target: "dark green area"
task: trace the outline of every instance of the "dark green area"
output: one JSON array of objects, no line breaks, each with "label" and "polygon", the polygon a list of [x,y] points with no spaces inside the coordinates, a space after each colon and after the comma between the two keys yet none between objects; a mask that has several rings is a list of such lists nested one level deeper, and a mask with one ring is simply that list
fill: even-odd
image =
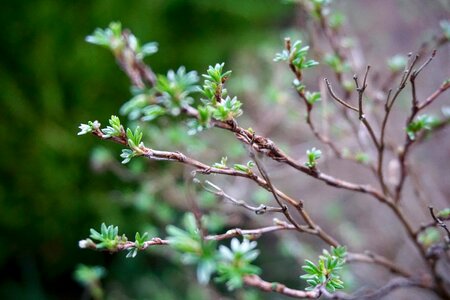
[{"label": "dark green area", "polygon": [[[158,74],[182,65],[203,72],[208,65],[227,60],[233,52],[244,46],[250,46],[274,35],[282,19],[288,17],[291,8],[276,1],[250,1],[230,0],[217,2],[208,0],[194,1],[171,0],[135,1],[10,1],[0,9],[1,43],[0,76],[0,134],[2,143],[0,159],[2,183],[0,187],[0,226],[2,242],[0,249],[0,299],[79,299],[83,289],[71,278],[77,263],[104,265],[109,269],[108,284],[131,297],[149,298],[149,291],[159,289],[161,294],[158,299],[176,299],[175,286],[195,300],[196,290],[187,288],[180,269],[156,255],[139,257],[134,260],[125,260],[124,255],[111,255],[80,250],[77,245],[79,239],[86,237],[91,227],[99,227],[101,222],[118,225],[121,231],[128,234],[147,225],[154,218],[145,213],[116,203],[123,194],[137,187],[132,183],[125,183],[111,173],[94,174],[89,166],[89,158],[98,140],[76,136],[78,123],[96,119],[104,122],[112,114],[116,114],[121,104],[130,98],[128,80],[120,71],[113,61],[112,55],[103,49],[87,44],[83,39],[97,27],[106,27],[110,21],[120,20],[124,27],[130,28],[143,41],[158,41],[160,52],[147,60]],[[107,144],[108,149],[113,149],[118,159],[119,147]]]}]

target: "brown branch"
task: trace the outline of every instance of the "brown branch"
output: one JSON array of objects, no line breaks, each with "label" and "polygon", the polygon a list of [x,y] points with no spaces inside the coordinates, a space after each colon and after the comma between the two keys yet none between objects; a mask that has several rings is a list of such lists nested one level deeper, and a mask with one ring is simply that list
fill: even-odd
[{"label": "brown branch", "polygon": [[[412,90],[412,102],[411,113],[407,121],[407,125],[411,122],[412,122],[414,118],[419,111],[420,110],[419,106],[419,102],[417,98],[416,92],[415,81],[420,72],[430,63],[435,56],[436,52],[436,50],[434,50],[432,54],[428,60],[424,63],[416,70],[413,71],[411,75],[409,81],[410,79]],[[436,95],[436,98],[433,98],[434,101],[437,97]]]},{"label": "brown branch", "polygon": [[421,110],[423,109],[432,103],[444,92],[448,89],[450,88],[450,80],[448,80],[442,84],[439,88],[428,97],[426,99],[422,104],[419,104],[418,109]]},{"label": "brown branch", "polygon": [[412,287],[432,289],[429,285],[420,281],[416,280],[401,278],[395,278],[390,280],[387,284],[372,291],[371,290],[367,290],[350,295],[343,293],[339,292],[335,293],[330,293],[323,289],[323,295],[331,299],[350,300],[376,300],[381,299],[395,290],[402,288],[407,288]]},{"label": "brown branch", "polygon": [[138,247],[137,247],[135,242],[128,241],[124,242],[123,241],[118,243],[116,247],[117,248],[112,249],[102,248],[98,248],[96,244],[90,239],[83,240],[79,241],[79,247],[83,249],[88,249],[100,251],[115,252],[123,251],[134,248],[138,248],[140,250],[144,250],[152,246],[159,245],[168,245],[170,244],[169,240],[162,239],[157,237],[155,237],[150,240],[145,242],[144,242],[142,246]]},{"label": "brown branch", "polygon": [[[300,215],[301,215],[310,228],[324,241],[328,244],[335,247],[339,246],[339,244],[334,238],[319,227],[312,219],[309,215],[304,209],[302,205],[297,205],[295,207]],[[251,151],[250,154],[251,157],[255,162],[261,174],[266,181],[271,187],[271,182],[269,178],[267,173],[253,151]],[[274,193],[273,194],[279,205],[284,208],[284,212],[287,219],[297,228],[301,230],[298,224],[296,224],[292,217],[285,206],[282,206],[281,202],[278,200],[278,196]],[[270,190],[273,190],[272,186]]]},{"label": "brown branch", "polygon": [[[238,177],[243,177],[252,180],[260,186],[271,192],[271,189],[267,182],[252,172],[245,172],[239,171],[229,168],[224,169],[212,167],[194,159],[186,156],[180,152],[161,151],[148,148],[144,146],[139,147],[140,155],[152,160],[161,160],[178,162],[197,168],[194,172],[198,172],[204,174],[219,174]],[[109,140],[128,147],[128,142],[126,136],[114,137],[105,136],[100,129],[95,129],[92,134],[102,139]],[[282,199],[294,207],[304,205],[302,200],[297,201],[288,196],[274,187],[274,192]]]},{"label": "brown branch", "polygon": [[[427,98],[423,104],[419,104],[419,102],[417,99],[415,85],[415,81],[420,72],[429,64],[436,54],[436,49],[427,61],[420,66],[417,70],[413,71],[410,77],[410,80],[412,88],[412,104],[411,113],[407,119],[406,126],[408,126],[414,119],[419,112],[434,101],[441,94],[450,87],[450,82],[444,82],[437,91]],[[405,142],[403,148],[399,153],[398,159],[400,164],[400,176],[399,181],[395,188],[395,196],[394,200],[397,204],[401,198],[401,194],[407,174],[407,168],[406,159],[409,151],[414,141],[406,133]]]},{"label": "brown branch", "polygon": [[245,201],[236,199],[226,193],[219,187],[211,182],[207,180],[204,181],[204,185],[198,178],[195,182],[201,185],[203,189],[221,198],[224,198],[230,201],[232,204],[243,207],[253,212],[258,215],[264,214],[270,212],[281,212],[284,210],[279,207],[273,207],[262,204],[257,207],[249,205]]},{"label": "brown branch", "polygon": [[156,76],[150,67],[143,62],[142,59],[138,59],[135,52],[130,44],[130,40],[129,39],[131,34],[129,30],[123,30],[122,37],[126,46],[122,50],[115,55],[117,62],[122,69],[127,75],[130,79],[133,85],[140,88],[144,88],[148,85],[151,87],[156,84]]},{"label": "brown branch", "polygon": [[255,287],[265,292],[273,292],[277,293],[293,298],[301,298],[316,299],[320,297],[321,293],[319,290],[307,291],[298,290],[289,288],[284,285],[280,283],[274,282],[269,282],[262,279],[256,275],[247,275],[243,277],[244,285]]},{"label": "brown branch", "polygon": [[364,252],[366,253],[347,253],[347,262],[363,262],[377,264],[384,267],[390,271],[398,274],[404,277],[409,278],[413,276],[412,274],[388,259],[387,258],[369,251]]},{"label": "brown branch", "polygon": [[[254,229],[243,229],[237,228],[229,230],[225,233],[216,235],[210,235],[205,237],[206,240],[214,240],[218,241],[242,236],[252,240],[257,239],[261,236],[266,233],[285,230],[297,230],[297,228],[293,225],[283,221],[277,220],[279,219],[274,219],[275,225]],[[315,234],[315,232],[311,230],[308,226],[301,226],[302,231],[306,233]]]},{"label": "brown branch", "polygon": [[358,100],[359,110],[358,108],[359,119],[364,125],[368,131],[371,138],[377,150],[379,150],[380,147],[376,137],[374,131],[364,114],[363,107],[363,97],[365,90],[367,87],[367,79],[368,73],[370,69],[370,66],[367,66],[362,85],[363,86],[359,86],[358,79],[357,75],[354,75],[353,78],[355,82],[357,93],[358,91]]},{"label": "brown branch", "polygon": [[305,94],[301,91],[297,91],[297,93],[304,102],[307,108],[306,121],[311,131],[318,140],[329,147],[338,159],[349,160],[364,166],[368,166],[374,173],[375,169],[372,164],[367,165],[362,163],[353,157],[349,157],[345,155],[340,151],[338,146],[328,137],[324,135],[316,128],[312,119],[312,110],[313,106],[307,101]]},{"label": "brown branch", "polygon": [[376,198],[383,203],[388,200],[381,192],[369,185],[362,185],[338,179],[330,175],[323,173],[318,170],[314,170],[314,171],[299,163],[295,160],[287,155],[276,146],[274,142],[264,137],[256,135],[238,126],[236,123],[224,122],[216,120],[212,120],[213,125],[216,127],[228,130],[234,132],[237,138],[243,143],[248,144],[253,140],[252,146],[257,152],[261,152],[276,161],[286,164],[303,173],[320,180],[331,186],[368,194]]},{"label": "brown branch", "polygon": [[385,106],[385,116],[383,119],[381,128],[381,132],[379,140],[378,158],[377,171],[378,177],[384,193],[389,193],[390,195],[390,192],[384,181],[383,164],[384,159],[385,141],[385,131],[389,114],[391,110],[392,106],[390,108],[389,105],[389,100],[392,90],[389,90],[386,101]]},{"label": "brown branch", "polygon": [[[276,201],[281,209],[282,212],[292,225],[297,228],[297,230],[301,231],[300,225],[295,221],[289,211],[287,206],[283,204],[282,203],[275,192],[275,190],[269,177],[268,174],[259,160],[253,151],[253,148],[249,148],[250,150],[250,156],[255,163],[261,175],[267,183]],[[301,206],[299,205],[300,206],[296,206],[297,210],[301,210]]]},{"label": "brown branch", "polygon": [[333,90],[329,81],[326,77],[324,80],[325,80],[328,90],[333,99],[334,99],[341,104],[346,107],[357,112],[359,112],[358,108],[355,107],[347,103],[336,95],[336,94]]},{"label": "brown branch", "polygon": [[[437,222],[433,219],[434,220],[427,223],[421,224],[419,229],[415,232],[415,234],[417,237],[420,233],[428,228],[432,227],[436,227],[438,224],[438,222]],[[446,217],[445,218],[440,216],[438,217],[442,222],[445,221],[450,221],[450,215]]]},{"label": "brown branch", "polygon": [[436,224],[436,225],[441,227],[446,231],[447,235],[447,243],[449,243],[450,245],[450,232],[447,226],[440,218],[436,216],[434,212],[434,208],[431,206],[429,206],[429,210],[432,217]]}]

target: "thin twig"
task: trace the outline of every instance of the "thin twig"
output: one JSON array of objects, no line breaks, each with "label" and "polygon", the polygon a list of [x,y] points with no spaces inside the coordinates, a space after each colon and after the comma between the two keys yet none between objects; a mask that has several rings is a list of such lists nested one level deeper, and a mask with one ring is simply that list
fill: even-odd
[{"label": "thin twig", "polygon": [[292,289],[287,287],[283,284],[276,282],[269,282],[262,279],[257,275],[247,275],[243,277],[244,285],[255,287],[262,291],[269,292],[273,292],[281,294],[289,297],[296,298],[301,298],[316,299],[320,297],[321,293],[319,290],[307,291]]},{"label": "thin twig", "polygon": [[388,259],[387,258],[369,251],[364,252],[366,253],[347,253],[347,262],[353,262],[351,261],[359,262],[363,262],[377,264],[382,266],[386,268],[390,271],[398,274],[403,276],[407,278],[412,277],[411,273],[405,270]]},{"label": "thin twig", "polygon": [[252,159],[255,163],[260,173],[263,178],[267,183],[275,199],[279,206],[282,210],[282,212],[289,221],[295,227],[300,231],[301,230],[300,226],[293,218],[289,211],[288,207],[280,201],[280,200],[278,196],[275,192],[271,181],[268,175],[268,174],[259,160],[254,153],[252,148],[250,148],[250,152],[249,154]]},{"label": "thin twig", "polygon": [[[298,230],[295,226],[286,222],[278,220],[279,219],[274,219],[275,225],[254,229],[243,229],[237,228],[229,230],[225,233],[216,235],[210,235],[204,238],[210,240],[214,240],[218,241],[228,239],[235,237],[244,236],[252,240],[257,239],[266,233],[278,231],[291,230]],[[302,230],[306,233],[315,234],[311,229],[306,226],[301,226]]]},{"label": "thin twig", "polygon": [[194,181],[203,187],[204,191],[205,190],[220,197],[228,200],[235,205],[243,207],[253,212],[258,215],[259,215],[271,212],[281,212],[284,210],[279,207],[273,207],[262,204],[257,207],[249,205],[245,201],[236,199],[226,193],[219,187],[211,182],[207,180],[204,181],[204,184],[199,180]]},{"label": "thin twig", "polygon": [[436,216],[434,212],[434,208],[431,206],[429,206],[429,210],[432,217],[437,225],[441,227],[446,231],[447,235],[447,243],[450,243],[450,231],[447,226],[440,218]]},{"label": "thin twig", "polygon": [[328,79],[327,78],[323,79],[325,80],[327,87],[333,99],[334,99],[341,104],[346,107],[357,112],[359,112],[358,108],[355,107],[347,103],[336,95],[332,88],[330,83]]}]

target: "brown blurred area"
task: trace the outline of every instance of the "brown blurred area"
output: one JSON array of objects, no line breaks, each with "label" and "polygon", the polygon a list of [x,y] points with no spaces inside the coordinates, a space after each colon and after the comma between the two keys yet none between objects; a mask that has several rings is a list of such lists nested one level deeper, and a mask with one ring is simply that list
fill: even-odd
[{"label": "brown blurred area", "polygon": [[[266,159],[265,163],[275,184],[289,195],[305,201],[305,207],[322,227],[333,234],[353,251],[363,252],[368,250],[382,254],[413,272],[426,272],[427,268],[395,215],[385,206],[372,197],[366,195],[333,188],[286,167]],[[358,75],[362,77],[367,64],[372,67],[368,82],[387,80],[389,72],[386,62],[391,57],[397,54],[417,53],[424,42],[430,41],[441,29],[439,24],[440,20],[449,20],[450,1],[367,0],[349,1],[335,1],[334,7],[347,17],[344,27],[345,35],[352,38],[356,45],[355,54],[359,63]],[[272,65],[264,67],[257,61],[252,61],[250,55],[240,52],[233,75],[239,77],[241,72],[262,74],[270,68],[270,75],[264,75],[265,83],[248,83],[255,88],[244,89],[244,109],[253,119],[243,121],[260,134],[270,137],[293,157],[305,162],[305,151],[313,147],[322,149],[323,155],[319,163],[320,170],[342,179],[361,184],[370,184],[379,188],[379,184],[372,173],[360,165],[332,158],[332,153],[329,149],[314,138],[304,120],[305,108],[289,83],[293,78],[286,66]],[[429,204],[438,209],[450,207],[450,129],[446,128],[429,136],[425,141],[413,148],[408,159],[410,170],[400,205],[415,228],[432,220],[428,208]],[[338,130],[345,122],[339,116],[339,105],[328,96],[313,113],[316,124],[343,148],[357,148],[354,135],[345,130]],[[417,98],[422,101],[439,87],[450,76],[450,44],[438,48],[436,57],[417,79]],[[387,131],[387,138],[394,148],[401,147],[405,140],[406,119],[411,108],[411,87],[407,86],[395,107]],[[393,275],[383,268],[355,263],[351,268],[353,286],[376,288],[386,283]],[[287,233],[282,235],[282,242],[301,262],[310,250],[326,246],[315,238]],[[308,89],[319,90],[325,76],[338,85],[327,68],[320,68],[319,72],[305,72]],[[392,152],[386,156],[385,174],[391,187],[398,181],[399,167],[397,159]],[[432,299],[432,295],[414,289],[397,291],[382,299]],[[251,198],[256,186],[236,180],[233,184],[230,192],[239,198]],[[374,123],[378,136],[380,123],[376,120],[384,107],[373,103],[377,100],[366,97],[364,104],[369,108],[366,116]],[[427,114],[442,116],[441,108],[450,106],[450,94],[446,92],[426,110]],[[293,35],[307,27],[304,11],[298,10],[287,33]],[[275,101],[278,105],[262,104],[261,90],[268,89],[264,84],[273,84],[273,89],[281,91]],[[376,154],[364,127],[358,124],[358,132],[368,150],[367,154],[373,158]],[[438,269],[449,278],[449,262],[444,259]],[[398,76],[386,86],[395,90],[400,80]],[[325,110],[331,111],[332,124],[324,120]],[[422,64],[431,54],[431,49],[420,58]],[[355,91],[350,99],[355,105],[357,96]],[[279,280],[275,275],[267,274],[268,279]],[[267,58],[265,50],[260,50],[261,56]],[[353,74],[349,72],[346,76],[350,81]],[[308,40],[308,35],[304,34],[301,39]],[[326,50],[328,46],[324,43],[320,44]],[[239,68],[246,61],[246,68]],[[357,114],[351,114],[356,122]],[[281,49],[283,35],[279,44]]]}]

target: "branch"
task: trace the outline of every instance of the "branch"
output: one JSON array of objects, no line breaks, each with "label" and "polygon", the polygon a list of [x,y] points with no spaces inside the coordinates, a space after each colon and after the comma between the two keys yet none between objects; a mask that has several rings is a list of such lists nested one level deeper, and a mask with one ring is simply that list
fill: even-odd
[{"label": "branch", "polygon": [[224,122],[216,120],[212,120],[213,124],[216,127],[232,131],[240,141],[248,145],[252,144],[253,149],[266,155],[274,160],[288,165],[299,171],[322,181],[331,186],[368,194],[385,203],[387,199],[381,192],[369,185],[363,185],[357,184],[336,178],[330,175],[323,173],[316,169],[314,171],[299,163],[295,160],[287,155],[280,149],[278,148],[274,142],[265,137],[256,135],[238,126],[236,122]]},{"label": "branch", "polygon": [[[268,174],[259,160],[254,153],[252,148],[250,148],[250,157],[252,158],[256,165],[261,175],[267,183],[276,201],[281,209],[282,212],[289,221],[292,224],[299,230],[301,230],[299,225],[293,218],[288,209],[286,205],[282,204],[278,196],[274,191],[274,189],[271,181],[268,175]],[[301,210],[301,206],[296,206],[297,210]]]},{"label": "branch", "polygon": [[355,107],[347,103],[336,95],[332,88],[330,83],[327,78],[323,79],[325,80],[327,87],[333,99],[334,99],[341,104],[346,107],[357,112],[359,112],[358,108]]},{"label": "branch", "polygon": [[418,109],[421,110],[423,109],[432,103],[444,92],[448,89],[450,88],[450,80],[448,80],[442,84],[437,90],[428,97],[426,99],[422,104],[419,104]]},{"label": "branch", "polygon": [[412,274],[388,259],[387,258],[369,251],[364,252],[366,253],[347,253],[347,261],[350,262],[354,261],[355,262],[363,262],[377,264],[386,268],[390,271],[398,274],[404,277],[408,278],[412,277]]},{"label": "branch", "polygon": [[[242,177],[252,180],[265,189],[271,192],[271,188],[266,181],[252,172],[245,172],[239,171],[229,168],[224,169],[212,167],[208,165],[187,156],[180,152],[173,152],[156,150],[143,146],[142,145],[139,149],[141,153],[140,155],[152,160],[161,160],[179,162],[196,168],[195,172],[199,172],[203,174],[220,174],[229,176]],[[104,140],[109,140],[128,147],[128,142],[126,136],[121,136],[117,137],[104,135],[100,129],[96,129],[92,134]],[[282,199],[294,207],[303,205],[303,200],[296,201],[274,187],[274,192]]]},{"label": "branch", "polygon": [[[274,218],[275,225],[271,226],[254,229],[243,229],[237,228],[229,230],[225,233],[216,235],[208,235],[204,236],[204,240],[212,240],[219,241],[235,237],[244,236],[250,239],[257,239],[265,233],[284,230],[297,230],[294,226],[285,222],[275,219]],[[135,242],[129,241],[119,241],[115,249],[99,248],[97,246],[92,240],[88,239],[79,241],[79,247],[83,249],[88,249],[100,251],[117,252],[124,251],[133,248],[137,248],[140,250],[144,250],[152,246],[159,245],[169,245],[170,241],[166,239],[162,239],[158,237],[151,238],[151,240],[144,242],[143,246],[137,247]],[[302,226],[303,231],[307,233],[316,234],[312,231],[306,226]]]},{"label": "branch", "polygon": [[358,98],[359,110],[358,108],[359,119],[364,125],[368,131],[371,138],[377,150],[379,150],[380,147],[376,137],[374,131],[364,115],[362,102],[363,98],[364,92],[367,86],[367,79],[368,73],[370,69],[370,66],[367,66],[363,81],[362,86],[359,86],[358,79],[357,75],[356,74],[353,76],[358,94]]},{"label": "branch", "polygon": [[[444,82],[437,91],[436,91],[426,99],[424,103],[420,104],[416,97],[415,84],[415,80],[418,75],[431,61],[434,57],[437,51],[433,51],[433,52],[429,59],[416,70],[411,74],[410,79],[412,87],[412,104],[411,113],[407,120],[406,125],[407,126],[411,123],[419,112],[433,102],[440,95],[446,90],[450,87],[450,81]],[[407,171],[406,158],[409,151],[414,141],[410,139],[409,135],[406,134],[405,142],[403,148],[399,153],[398,159],[400,164],[400,176],[399,181],[395,188],[395,202],[398,203],[401,198],[401,194],[405,180],[407,176]]]},{"label": "branch", "polygon": [[135,52],[130,44],[130,30],[124,30],[122,34],[125,44],[125,48],[116,55],[116,60],[119,65],[129,78],[134,86],[141,88],[145,88],[147,84],[151,87],[156,84],[156,76],[150,67],[143,62],[142,59],[138,59]]},{"label": "branch", "polygon": [[441,227],[446,231],[447,235],[447,243],[450,244],[450,232],[447,226],[441,219],[436,216],[434,212],[434,208],[431,206],[429,206],[429,210],[432,217],[436,224],[437,225]]},{"label": "branch", "polygon": [[159,245],[168,245],[170,244],[169,240],[165,240],[157,237],[155,237],[150,240],[145,242],[144,242],[143,246],[139,247],[136,247],[136,243],[131,241],[121,242],[118,243],[115,249],[99,248],[96,245],[92,240],[88,239],[79,241],[79,247],[83,249],[88,249],[100,251],[117,252],[124,251],[128,249],[134,248],[138,248],[140,250],[144,250],[152,246]]},{"label": "branch", "polygon": [[301,298],[316,299],[320,297],[321,293],[319,290],[307,291],[298,290],[289,288],[284,285],[280,283],[274,282],[268,282],[262,279],[256,275],[247,275],[243,277],[244,283],[248,286],[255,287],[265,292],[273,292],[277,293],[293,298]]},{"label": "branch", "polygon": [[[297,90],[297,93],[304,102],[306,106],[307,110],[306,118],[306,122],[314,135],[318,140],[329,147],[333,152],[335,156],[339,159],[344,159],[349,160],[364,166],[368,166],[374,173],[376,168],[371,164],[367,165],[356,159],[352,157],[348,157],[341,151],[340,151],[338,146],[328,137],[319,132],[320,131],[316,128],[312,119],[312,110],[313,106],[310,103],[309,104],[304,92]],[[351,123],[350,127],[353,124]]]},{"label": "branch", "polygon": [[219,187],[211,182],[207,180],[204,181],[204,185],[198,178],[195,182],[201,185],[203,189],[221,198],[225,198],[235,205],[243,207],[253,212],[258,215],[264,214],[268,212],[281,212],[284,210],[279,207],[275,207],[267,206],[262,204],[257,207],[248,204],[242,200],[238,200],[231,196],[227,194]]},{"label": "branch", "polygon": [[[432,227],[436,227],[438,224],[439,223],[435,221],[437,220],[432,219],[434,220],[427,223],[422,224],[419,229],[415,232],[415,234],[417,237],[420,233],[428,228]],[[450,221],[450,215],[444,218],[442,217],[438,217],[442,222],[445,221]]]},{"label": "branch", "polygon": [[324,289],[323,292],[324,296],[326,296],[331,299],[354,300],[376,300],[381,299],[392,292],[397,289],[404,288],[412,287],[427,288],[432,288],[421,282],[413,280],[401,278],[394,278],[388,282],[385,286],[380,287],[373,291],[368,291],[356,293],[352,295],[348,295],[343,293],[336,293],[332,294],[328,292]]},{"label": "branch", "polygon": [[[274,219],[275,225],[271,226],[254,229],[243,229],[237,228],[229,230],[225,234],[212,235],[206,236],[205,239],[210,240],[214,240],[218,241],[233,238],[233,237],[246,236],[250,239],[257,239],[261,236],[266,233],[277,231],[288,230],[297,230],[293,225],[283,221],[277,220],[279,219]],[[306,226],[301,226],[304,232],[314,234],[316,234]]]}]

